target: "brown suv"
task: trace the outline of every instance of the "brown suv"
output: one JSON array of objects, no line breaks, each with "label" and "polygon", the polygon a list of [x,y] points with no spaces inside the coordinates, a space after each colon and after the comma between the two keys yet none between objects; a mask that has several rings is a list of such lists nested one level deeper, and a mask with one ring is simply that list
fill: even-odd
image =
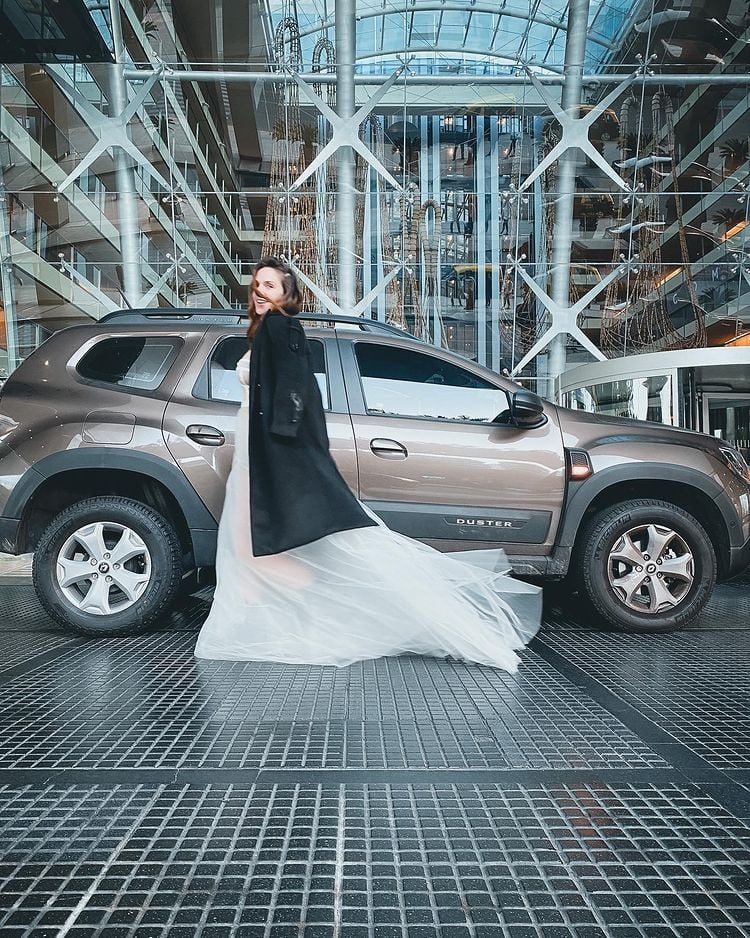
[{"label": "brown suv", "polygon": [[[738,451],[708,436],[632,420],[607,418],[557,407],[479,365],[420,342],[392,327],[363,319],[307,320],[314,366],[327,408],[331,451],[353,490],[395,529],[444,550],[503,546],[520,576],[570,579],[607,623],[624,630],[658,632],[678,628],[693,619],[708,600],[716,581],[743,569],[750,557],[750,471]],[[0,395],[0,551],[34,552],[34,581],[41,601],[53,617],[88,635],[124,635],[146,627],[172,604],[183,582],[214,564],[217,526],[233,449],[233,426],[241,394],[234,368],[246,348],[242,316],[230,312],[157,310],[113,313],[97,323],[56,332],[9,377]]]}]

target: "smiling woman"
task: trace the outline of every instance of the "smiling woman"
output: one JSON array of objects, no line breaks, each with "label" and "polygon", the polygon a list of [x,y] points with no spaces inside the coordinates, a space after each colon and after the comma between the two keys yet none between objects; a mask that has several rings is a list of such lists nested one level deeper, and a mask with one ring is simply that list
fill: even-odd
[{"label": "smiling woman", "polygon": [[344,666],[359,660],[406,653],[456,657],[514,671],[518,661],[516,653],[538,630],[541,614],[541,590],[512,580],[504,552],[493,550],[450,556],[393,531],[352,494],[330,454],[325,415],[304,332],[295,315],[296,276],[287,266],[272,257],[260,261],[252,278],[250,306],[252,349],[237,365],[237,375],[246,390],[238,416],[234,454],[219,530],[216,565],[217,585],[211,610],[194,649],[198,658],[263,660]]}]

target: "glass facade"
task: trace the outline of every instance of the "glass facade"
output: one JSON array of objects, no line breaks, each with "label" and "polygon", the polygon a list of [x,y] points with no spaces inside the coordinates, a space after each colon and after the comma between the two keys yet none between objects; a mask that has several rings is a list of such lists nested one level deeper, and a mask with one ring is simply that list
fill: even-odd
[{"label": "glass facade", "polygon": [[[745,0],[692,0],[682,3],[623,0],[408,0],[296,0],[66,0],[7,0],[0,13],[0,206],[0,377],[7,374],[53,331],[125,307],[244,308],[252,264],[264,253],[284,254],[303,276],[308,311],[356,313],[388,321],[552,395],[557,377],[569,367],[606,357],[745,342],[750,318],[750,256],[747,245],[750,115],[750,18]],[[612,408],[641,414],[671,406],[655,386],[611,390]]]},{"label": "glass facade", "polygon": [[673,388],[670,375],[637,377],[601,383],[579,389],[566,395],[565,405],[572,408],[610,416],[644,420],[676,426],[678,420],[673,403]]}]

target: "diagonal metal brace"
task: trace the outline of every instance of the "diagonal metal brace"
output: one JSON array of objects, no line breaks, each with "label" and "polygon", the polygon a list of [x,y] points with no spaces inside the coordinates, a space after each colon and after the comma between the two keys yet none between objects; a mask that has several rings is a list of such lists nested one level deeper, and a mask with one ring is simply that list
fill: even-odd
[{"label": "diagonal metal brace", "polygon": [[93,146],[78,164],[55,188],[61,193],[80,177],[105,151],[119,148],[129,155],[135,164],[143,168],[167,190],[171,190],[171,185],[153,166],[147,157],[128,136],[127,129],[128,123],[143,105],[153,86],[167,70],[163,66],[152,73],[136,96],[128,104],[118,116],[107,117],[80,93],[61,66],[48,66],[48,70],[54,77],[57,84],[63,89],[73,105],[85,119],[90,130],[97,138]]},{"label": "diagonal metal brace", "polygon": [[332,126],[333,134],[329,141],[291,186],[291,191],[298,188],[339,148],[348,146],[360,154],[393,188],[401,192],[402,186],[392,175],[361,139],[358,129],[404,71],[405,66],[401,66],[390,77],[353,116],[346,118],[340,117],[296,72],[293,76],[300,89],[309,99]]},{"label": "diagonal metal brace", "polygon": [[302,271],[294,265],[295,274],[308,288],[331,314],[335,316],[361,316],[369,305],[384,292],[388,285],[403,268],[403,265],[397,265],[357,303],[353,310],[346,312],[311,279]]},{"label": "diagonal metal brace", "polygon": [[514,268],[550,315],[552,320],[550,326],[514,368],[511,374],[517,374],[558,335],[568,334],[577,341],[598,360],[605,360],[606,356],[601,351],[585,334],[578,324],[578,317],[591,302],[613,282],[623,275],[628,268],[628,264],[621,264],[572,305],[566,306],[556,303],[536,282],[515,258],[513,264]]},{"label": "diagonal metal brace", "polygon": [[562,138],[542,160],[520,186],[520,191],[524,191],[559,158],[568,149],[577,148],[590,158],[618,187],[626,191],[631,191],[631,187],[610,165],[594,146],[589,137],[589,131],[592,125],[604,112],[633,82],[639,76],[636,72],[621,82],[612,90],[585,115],[580,117],[563,109],[549,94],[538,78],[527,65],[525,69],[530,81],[561,126]]}]

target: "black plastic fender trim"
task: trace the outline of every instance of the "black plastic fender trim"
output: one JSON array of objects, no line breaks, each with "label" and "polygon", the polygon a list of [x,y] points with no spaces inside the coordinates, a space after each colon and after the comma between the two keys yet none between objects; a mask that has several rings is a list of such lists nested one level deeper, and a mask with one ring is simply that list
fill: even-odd
[{"label": "black plastic fender trim", "polygon": [[218,524],[177,466],[168,463],[158,457],[137,451],[99,446],[89,449],[79,449],[53,454],[39,461],[20,478],[5,506],[5,517],[23,518],[35,491],[46,481],[64,472],[81,469],[104,469],[117,472],[134,473],[156,480],[165,486],[177,500],[191,535],[194,552],[205,556],[205,550],[202,545],[203,538],[194,535],[213,533],[214,539]]},{"label": "black plastic fender trim", "polygon": [[573,548],[583,516],[594,499],[608,488],[621,483],[638,481],[682,484],[709,496],[715,503],[728,535],[730,547],[740,547],[744,539],[739,519],[729,498],[717,482],[703,473],[684,467],[671,465],[667,467],[659,463],[631,463],[597,471],[588,480],[568,486],[570,494],[564,513],[564,519],[559,532],[556,546]]}]

